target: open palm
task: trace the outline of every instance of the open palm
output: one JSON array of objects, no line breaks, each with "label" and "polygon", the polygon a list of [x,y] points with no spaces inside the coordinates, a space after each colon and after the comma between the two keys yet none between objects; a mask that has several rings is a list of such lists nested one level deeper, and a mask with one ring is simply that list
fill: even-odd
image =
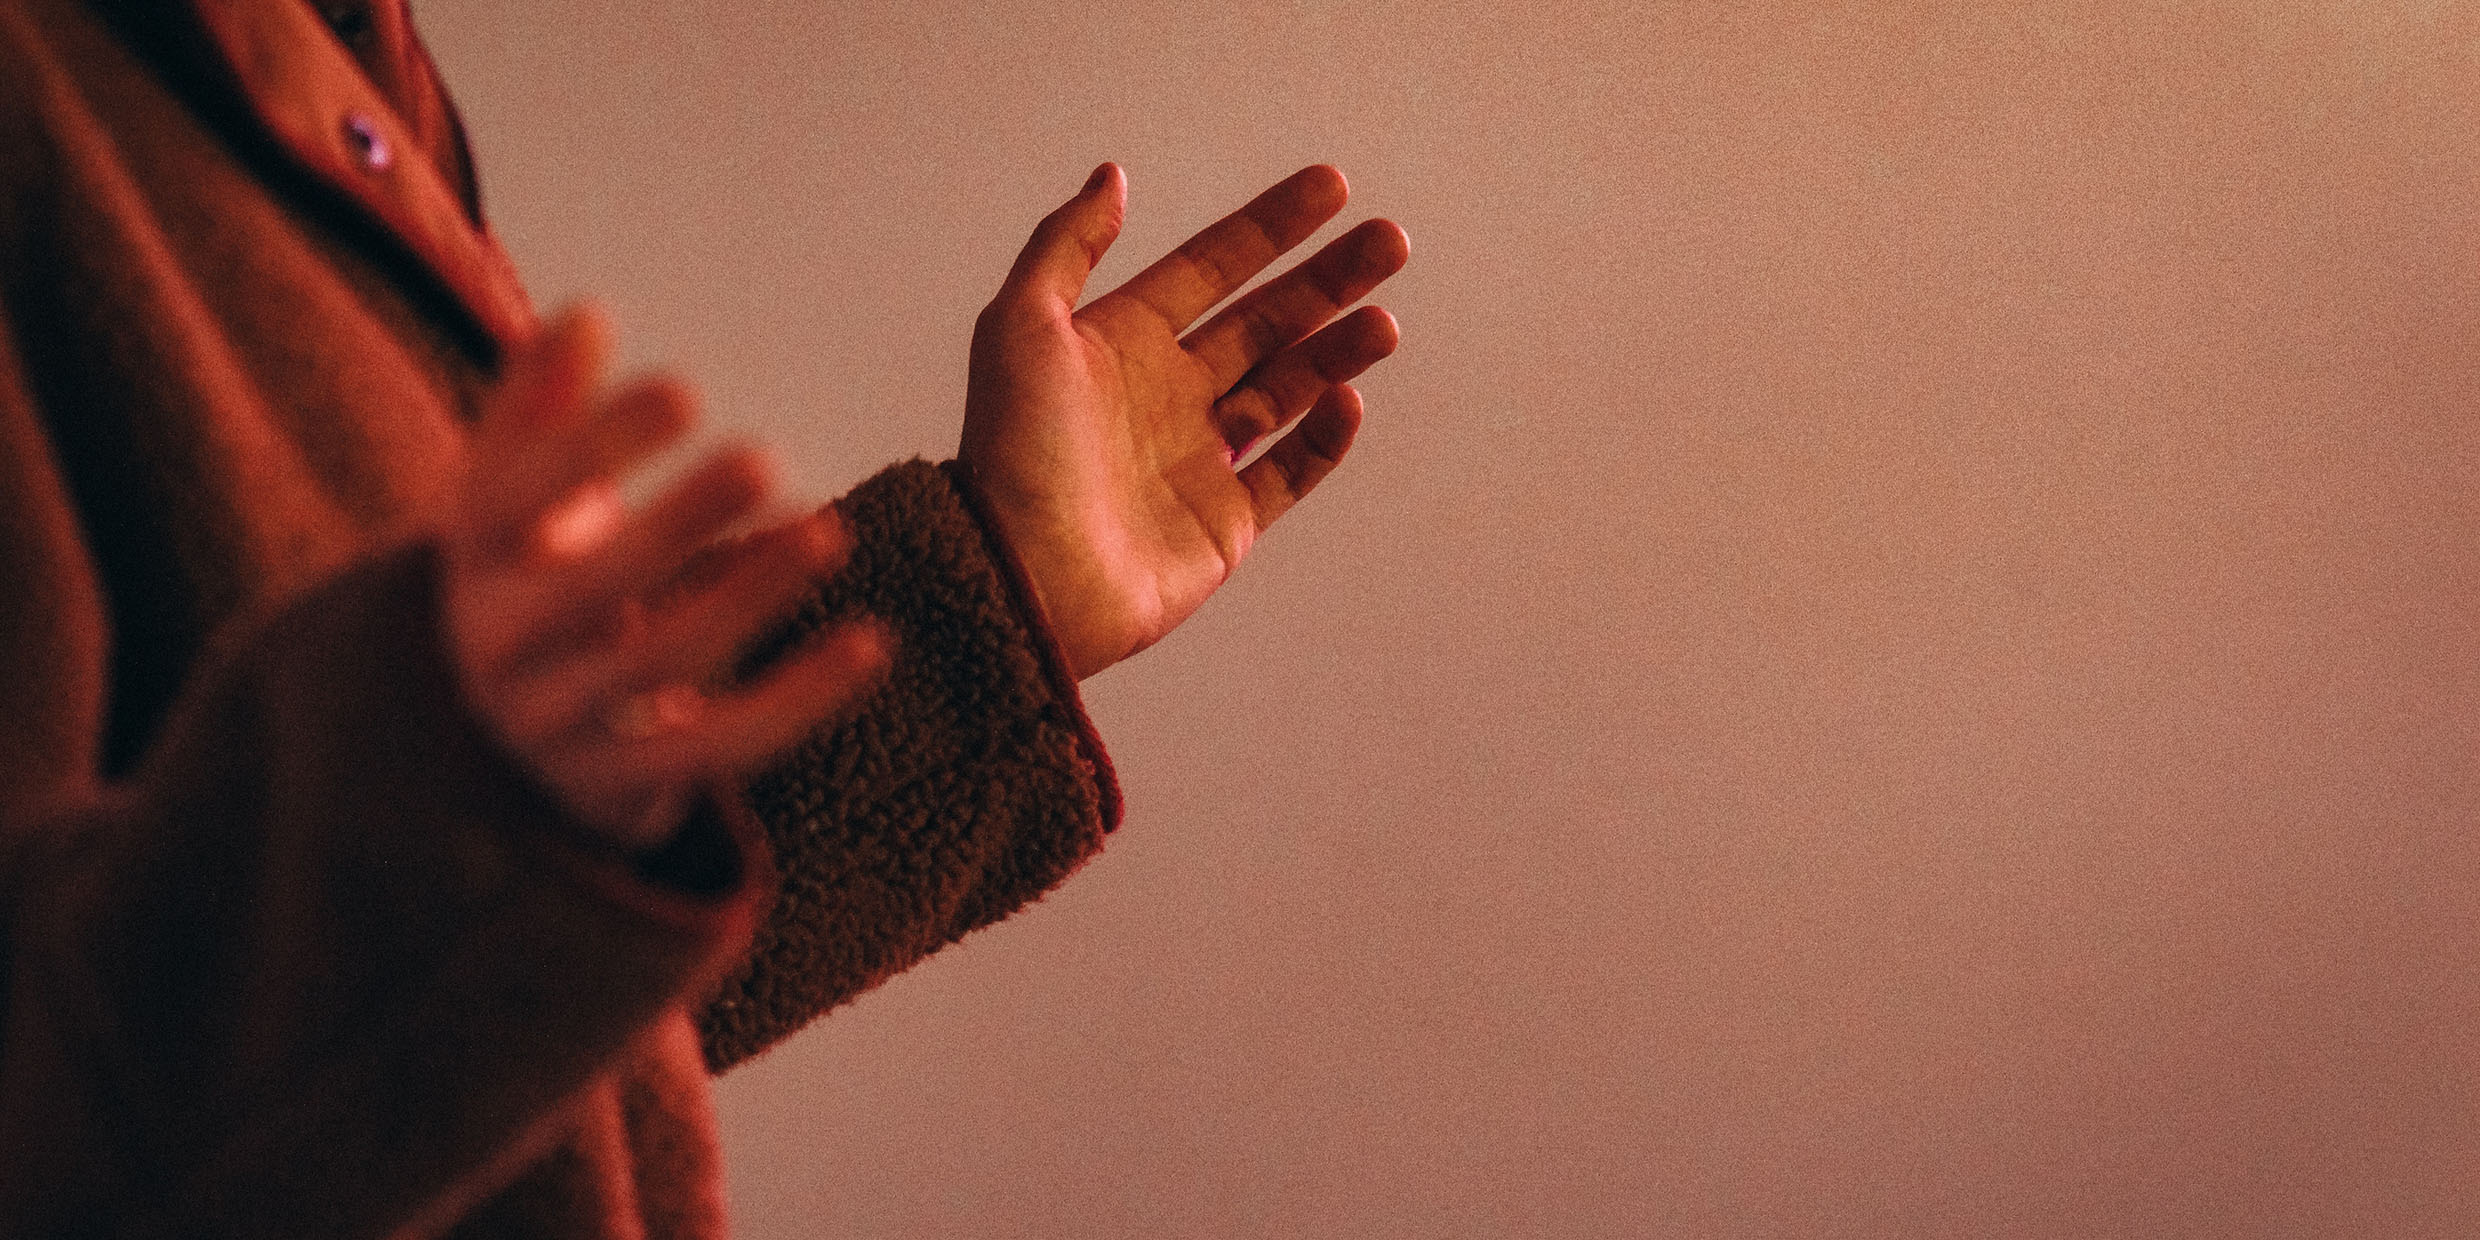
[{"label": "open palm", "polygon": [[[1086,676],[1154,642],[1191,614],[1229,576],[1265,528],[1331,471],[1351,444],[1362,409],[1348,380],[1393,351],[1398,338],[1393,318],[1374,307],[1334,317],[1404,265],[1409,250],[1402,230],[1383,220],[1365,222],[1191,331],[1191,324],[1340,211],[1348,194],[1342,175],[1323,165],[1294,174],[1088,306],[1077,308],[1086,279],[1121,230],[1127,192],[1118,168],[1106,164],[1078,195],[1042,221],[976,329],[961,458],[1020,562],[1076,674]],[[1289,424],[1291,428],[1256,460],[1235,471],[1234,461]]]}]

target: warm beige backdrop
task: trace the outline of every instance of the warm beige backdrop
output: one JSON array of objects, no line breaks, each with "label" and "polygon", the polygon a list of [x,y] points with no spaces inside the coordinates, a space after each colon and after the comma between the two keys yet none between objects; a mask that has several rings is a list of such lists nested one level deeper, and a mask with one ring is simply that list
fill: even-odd
[{"label": "warm beige backdrop", "polygon": [[544,301],[592,291],[615,306],[636,356],[687,367],[728,421],[776,440],[821,497],[893,458],[951,447],[969,322],[1033,220],[1105,156],[1130,167],[1135,204],[1111,279],[1295,165],[1331,159],[1414,237],[1414,266],[1387,292],[1407,345],[1366,384],[1372,414],[1357,457],[1186,631],[1088,687],[1132,805],[1115,847],[1055,898],[847,1009],[721,1088],[737,1211],[746,1236],[2465,1236],[2480,1222],[2480,95],[2480,27],[2466,6],[2425,3],[2083,4],[870,3],[426,0],[427,27],[475,128],[496,220]]}]

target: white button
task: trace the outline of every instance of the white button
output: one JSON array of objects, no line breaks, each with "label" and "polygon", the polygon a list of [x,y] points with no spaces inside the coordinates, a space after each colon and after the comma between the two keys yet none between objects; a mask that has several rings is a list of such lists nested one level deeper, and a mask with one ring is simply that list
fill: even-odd
[{"label": "white button", "polygon": [[344,120],[344,130],[347,143],[357,161],[366,169],[374,172],[386,170],[393,163],[393,150],[376,120],[365,113],[355,112]]}]

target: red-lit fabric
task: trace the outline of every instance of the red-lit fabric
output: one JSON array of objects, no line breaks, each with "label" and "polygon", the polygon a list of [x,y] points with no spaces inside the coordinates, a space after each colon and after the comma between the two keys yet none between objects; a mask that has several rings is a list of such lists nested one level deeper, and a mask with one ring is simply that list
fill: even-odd
[{"label": "red-lit fabric", "polygon": [[[457,471],[466,426],[502,349],[532,329],[532,312],[477,217],[460,135],[399,6],[379,0],[367,26],[301,0],[0,0],[0,1235],[711,1237],[724,1230],[705,1067],[741,1060],[899,968],[1032,899],[1098,848],[1118,809],[1107,765],[1048,638],[1014,600],[1005,567],[946,472],[918,463],[892,468],[842,501],[861,546],[770,646],[864,609],[888,621],[899,643],[894,672],[873,699],[747,790],[723,790],[666,849],[634,858],[605,849],[502,756],[463,709],[434,636],[432,558],[421,534]],[[356,119],[394,146],[382,161],[357,148]]]}]

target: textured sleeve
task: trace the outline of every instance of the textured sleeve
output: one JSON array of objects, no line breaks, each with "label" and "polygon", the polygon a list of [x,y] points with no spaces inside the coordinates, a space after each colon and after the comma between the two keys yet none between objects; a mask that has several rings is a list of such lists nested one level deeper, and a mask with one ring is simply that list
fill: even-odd
[{"label": "textured sleeve", "polygon": [[822,1014],[975,928],[994,922],[1056,885],[1097,850],[1120,814],[1116,783],[1055,643],[1032,609],[1021,572],[978,514],[977,501],[961,468],[915,462],[884,470],[838,503],[858,544],[847,566],[804,606],[793,627],[753,658],[760,662],[825,625],[868,614],[886,622],[896,639],[891,673],[870,701],[749,786],[747,799],[772,848],[780,878],[775,906],[760,924],[750,958],[704,1011],[701,1022],[709,1065],[719,1071],[767,1047]]},{"label": "textured sleeve", "polygon": [[713,819],[653,863],[603,847],[506,758],[465,709],[435,638],[428,555],[418,548],[367,563],[301,596],[211,658],[134,781],[14,825],[0,845],[7,961],[0,1035],[0,1216],[26,1221],[33,1234],[274,1235],[376,1235],[447,1211],[512,1167],[549,1119],[688,996],[707,989],[747,943],[764,877],[753,825],[738,843],[716,836]]}]

